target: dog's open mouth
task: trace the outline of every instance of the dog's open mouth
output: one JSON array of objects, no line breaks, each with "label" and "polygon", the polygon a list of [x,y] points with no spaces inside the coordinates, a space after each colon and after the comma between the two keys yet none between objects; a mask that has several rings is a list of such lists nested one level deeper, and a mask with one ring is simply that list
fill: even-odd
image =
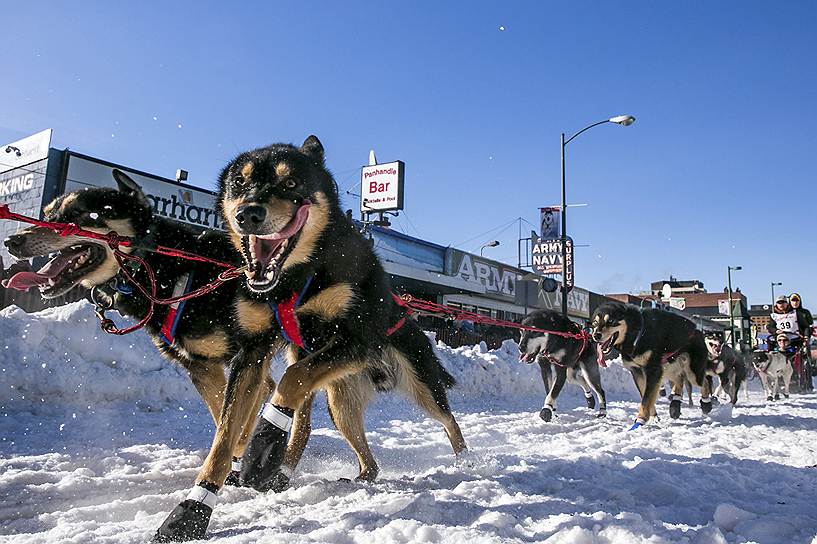
[{"label": "dog's open mouth", "polygon": [[619,334],[616,330],[605,342],[597,344],[597,361],[600,366],[606,368],[607,364],[605,360],[605,356],[609,354],[617,339]]},{"label": "dog's open mouth", "polygon": [[290,221],[280,231],[269,234],[253,234],[241,237],[242,254],[247,266],[245,273],[248,287],[253,291],[260,293],[266,292],[274,288],[279,280],[282,267],[287,258],[295,246],[308,217],[311,203],[305,200]]},{"label": "dog's open mouth", "polygon": [[603,354],[608,355],[615,343],[620,333],[614,332],[605,342],[599,344],[599,348]]},{"label": "dog's open mouth", "polygon": [[88,274],[93,271],[105,261],[108,252],[105,247],[96,243],[85,243],[71,246],[58,252],[52,256],[51,260],[37,271],[29,271],[19,272],[3,283],[6,288],[24,291],[34,287],[38,287],[43,298],[51,298],[60,296],[72,288]]}]

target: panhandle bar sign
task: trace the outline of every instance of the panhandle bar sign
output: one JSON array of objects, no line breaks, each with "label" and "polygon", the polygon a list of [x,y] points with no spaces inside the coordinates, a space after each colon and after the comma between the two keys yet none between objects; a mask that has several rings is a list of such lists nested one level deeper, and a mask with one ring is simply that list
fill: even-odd
[{"label": "panhandle bar sign", "polygon": [[531,258],[531,263],[534,270],[543,274],[562,274],[566,268],[566,280],[567,288],[570,289],[574,286],[574,265],[573,252],[574,248],[572,238],[566,236],[566,250],[567,266],[563,267],[562,256],[562,241],[560,238],[554,239],[536,239],[532,245]]},{"label": "panhandle bar sign", "polygon": [[361,212],[366,213],[399,210],[403,209],[404,164],[401,160],[389,163],[361,167]]}]

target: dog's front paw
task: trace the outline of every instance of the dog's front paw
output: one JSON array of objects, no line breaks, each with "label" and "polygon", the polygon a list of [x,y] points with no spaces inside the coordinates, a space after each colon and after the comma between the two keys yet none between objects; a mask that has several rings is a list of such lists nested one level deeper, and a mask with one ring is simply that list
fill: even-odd
[{"label": "dog's front paw", "polygon": [[289,487],[292,474],[287,468],[282,466],[280,471],[275,474],[270,480],[268,486],[268,490],[279,493],[285,490]]},{"label": "dog's front paw", "polygon": [[700,402],[700,406],[703,414],[708,414],[712,411],[713,405],[711,399],[707,401],[701,398]]},{"label": "dog's front paw", "polygon": [[200,486],[195,486],[187,498],[174,508],[159,528],[151,541],[155,543],[178,542],[184,542],[192,540],[199,540],[204,538],[216,500],[216,494]]},{"label": "dog's front paw", "polygon": [[638,429],[644,425],[646,423],[645,420],[639,417],[635,421],[632,426],[627,430],[632,431],[633,431]]},{"label": "dog's front paw", "polygon": [[553,416],[554,409],[548,406],[544,406],[539,412],[539,416],[542,420],[546,422],[550,422]]},{"label": "dog's front paw", "polygon": [[682,403],[679,398],[672,398],[669,407],[669,414],[672,419],[678,419],[681,414],[681,407]]},{"label": "dog's front paw", "polygon": [[228,475],[225,481],[225,486],[237,487],[241,487],[240,472],[235,471],[231,471]]},{"label": "dog's front paw", "polygon": [[226,479],[224,485],[227,486],[237,487],[241,487],[240,478],[241,467],[242,467],[241,461],[239,458],[233,457],[232,461],[231,470]]},{"label": "dog's front paw", "polygon": [[585,394],[586,405],[588,409],[592,409],[596,407],[596,402],[595,398],[592,394],[592,393],[588,396],[589,395]]},{"label": "dog's front paw", "polygon": [[259,491],[271,490],[281,469],[287,446],[292,420],[292,410],[268,404],[265,409],[242,460],[240,479],[242,485],[249,486]]}]

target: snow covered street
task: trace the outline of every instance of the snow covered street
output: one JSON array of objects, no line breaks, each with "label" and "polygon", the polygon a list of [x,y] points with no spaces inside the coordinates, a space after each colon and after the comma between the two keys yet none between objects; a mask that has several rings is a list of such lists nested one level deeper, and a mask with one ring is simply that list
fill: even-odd
[{"label": "snow covered street", "polygon": [[[626,432],[636,412],[635,391],[624,370],[615,364],[602,375],[610,403],[608,419],[596,420],[576,386],[566,386],[555,422],[543,423],[537,416],[542,400],[538,369],[519,364],[512,343],[499,350],[439,347],[440,357],[461,384],[451,392],[452,404],[472,453],[466,463],[456,464],[441,427],[395,395],[381,395],[367,412],[368,437],[382,470],[373,485],[338,481],[357,475],[354,456],[330,423],[321,397],[316,404],[313,434],[291,488],[280,494],[261,494],[249,489],[225,488],[213,515],[208,542],[230,543],[325,542],[339,543],[482,542],[546,542],[550,544],[633,543],[809,543],[817,533],[817,465],[817,395],[799,396],[767,404],[754,380],[749,402],[743,398],[733,412],[722,406],[710,418],[685,405],[680,421],[669,421],[666,400],[659,401],[660,421],[634,432]],[[184,498],[206,453],[213,430],[211,420],[182,373],[161,361],[142,333],[127,339],[98,337],[89,305],[81,303],[31,316],[9,309],[0,312],[0,334],[4,339],[29,337],[4,347],[0,359],[0,543],[145,543],[173,506]],[[115,402],[104,392],[113,388],[121,394]]]}]

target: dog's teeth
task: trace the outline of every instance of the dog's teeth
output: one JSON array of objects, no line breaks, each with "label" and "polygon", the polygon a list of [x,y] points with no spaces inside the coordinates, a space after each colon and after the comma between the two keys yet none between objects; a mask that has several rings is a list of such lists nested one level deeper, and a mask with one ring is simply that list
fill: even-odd
[{"label": "dog's teeth", "polygon": [[252,235],[251,234],[248,238],[248,247],[250,255],[254,261],[256,258],[255,247],[256,237]]}]

